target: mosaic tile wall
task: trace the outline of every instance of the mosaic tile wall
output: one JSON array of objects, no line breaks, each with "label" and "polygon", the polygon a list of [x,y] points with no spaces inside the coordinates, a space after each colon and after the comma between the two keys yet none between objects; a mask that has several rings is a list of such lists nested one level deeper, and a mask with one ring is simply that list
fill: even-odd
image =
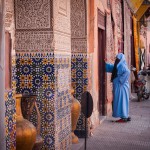
[{"label": "mosaic tile wall", "polygon": [[71,137],[71,99],[70,92],[71,74],[71,55],[57,55],[59,54],[55,55],[55,90],[55,99],[56,97],[55,104],[55,114],[56,114],[55,118],[56,122],[55,123],[56,131],[57,131],[55,136],[56,138],[56,145],[55,149],[60,150],[71,150],[71,142],[72,144]]},{"label": "mosaic tile wall", "polygon": [[[55,146],[55,139],[54,112],[54,90],[55,86],[54,67],[54,54],[52,53],[44,53],[46,54],[40,53],[17,53],[16,56],[16,77],[17,87],[16,89],[17,93],[33,93],[38,95],[37,98],[37,104],[40,111],[41,117],[41,135],[44,139],[44,144],[43,149],[55,149],[54,144]],[[31,123],[32,121],[36,126],[35,119],[35,115],[34,112],[31,119]]]},{"label": "mosaic tile wall", "polygon": [[5,104],[6,108],[5,117],[5,121],[6,137],[6,146],[7,150],[15,150],[16,148],[16,123],[15,119],[16,121],[16,117],[15,112],[16,114],[15,105],[15,100],[14,95],[15,95],[13,91],[11,90],[6,92],[5,90]]},{"label": "mosaic tile wall", "polygon": [[[40,112],[42,120],[41,121],[41,135],[44,139],[44,144],[43,149],[67,149],[67,150],[71,149],[71,135],[70,137],[71,129],[71,113],[70,109],[71,101],[69,92],[71,79],[71,56],[56,55],[54,59],[54,53],[49,53],[45,54],[41,53],[17,53],[16,66],[17,70],[16,68],[17,93],[32,93],[37,94],[37,102]],[[33,112],[30,121],[36,126],[36,121],[34,111]]]},{"label": "mosaic tile wall", "polygon": [[[71,74],[73,87],[75,90],[75,92],[74,97],[79,100],[80,103],[81,101],[81,97],[83,92],[87,90],[88,83],[87,74],[87,54],[83,53],[80,53],[76,54],[72,54],[71,63]],[[79,137],[84,137],[85,133],[85,122],[84,120],[85,118],[83,114],[81,114],[78,121],[76,130],[75,132],[78,136]]]},{"label": "mosaic tile wall", "polygon": [[6,109],[5,116],[5,121],[6,137],[6,149],[9,150],[15,150],[16,148],[16,111],[15,96],[14,98],[15,94],[16,87],[15,76],[15,58],[13,58],[12,61],[12,89],[11,89],[7,91],[5,91],[5,105]]}]

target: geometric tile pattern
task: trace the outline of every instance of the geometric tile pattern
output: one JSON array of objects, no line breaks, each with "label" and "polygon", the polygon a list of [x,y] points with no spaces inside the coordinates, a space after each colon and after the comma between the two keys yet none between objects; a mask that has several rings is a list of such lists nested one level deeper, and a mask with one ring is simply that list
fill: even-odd
[{"label": "geometric tile pattern", "polygon": [[[83,92],[87,90],[88,83],[87,72],[87,54],[85,53],[81,53],[79,54],[72,54],[71,63],[71,74],[72,80],[71,78],[73,87],[75,90],[75,92],[74,97],[79,100],[80,103],[82,101],[81,97],[83,93]],[[78,120],[77,127],[75,132],[78,136],[79,137],[84,137],[85,133],[85,118],[83,114],[81,112],[81,115]]]},{"label": "geometric tile pattern", "polygon": [[6,109],[5,114],[5,122],[6,138],[6,149],[9,150],[15,150],[16,148],[16,109],[15,96],[16,90],[15,92],[16,88],[15,75],[15,59],[16,58],[12,57],[12,62],[11,71],[12,77],[11,75],[12,83],[12,87],[9,91],[5,91],[5,111]]},{"label": "geometric tile pattern", "polygon": [[[69,92],[71,80],[71,56],[69,55],[61,56],[63,55],[54,55],[54,53],[16,53],[16,71],[17,93],[32,93],[37,94],[37,100],[36,100],[41,116],[41,135],[44,140],[44,145],[42,149],[67,149],[71,149],[71,112],[70,107],[71,103],[70,92]],[[30,121],[36,126],[36,119],[34,110],[33,110]]]},{"label": "geometric tile pattern", "polygon": [[55,55],[55,87],[56,85],[55,94],[56,99],[55,104],[55,113],[56,115],[55,120],[56,118],[55,126],[57,131],[56,136],[56,147],[54,147],[58,150],[65,149],[70,150],[71,148],[71,108],[71,102],[72,102],[70,94],[71,75],[71,55],[57,55],[59,54]]},{"label": "geometric tile pattern", "polygon": [[11,90],[9,91],[5,91],[5,105],[6,109],[5,116],[5,122],[6,138],[6,149],[9,150],[15,150],[16,148],[16,114],[15,97],[14,99],[15,93]]},{"label": "geometric tile pattern", "polygon": [[[35,93],[39,95],[46,95],[44,96],[48,99],[54,98],[53,92],[54,88],[54,58],[51,57],[54,55],[48,54],[42,58],[42,55],[38,54],[33,57],[29,55],[25,55],[18,58],[18,54],[17,53],[16,66],[16,75],[17,89],[17,93]],[[46,89],[44,90],[48,92],[45,92],[41,89]],[[51,84],[48,83],[51,82]],[[30,57],[27,57],[28,56]]]},{"label": "geometric tile pattern", "polygon": [[[54,149],[55,141],[55,136],[54,115],[54,90],[55,86],[54,67],[54,57],[53,53],[48,53],[44,54],[40,53],[33,54],[35,53],[16,53],[16,79],[17,85],[16,92],[19,93],[32,93],[37,94],[37,98],[36,100],[41,116],[41,136],[42,136],[44,140],[44,144],[43,149]],[[36,124],[35,116],[36,116],[34,110],[31,117],[31,121],[35,126]]]}]

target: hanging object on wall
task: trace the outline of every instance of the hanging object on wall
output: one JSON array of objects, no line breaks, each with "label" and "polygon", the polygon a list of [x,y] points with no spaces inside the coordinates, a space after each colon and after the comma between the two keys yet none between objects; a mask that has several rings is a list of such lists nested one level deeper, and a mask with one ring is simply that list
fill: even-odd
[{"label": "hanging object on wall", "polygon": [[86,141],[87,137],[87,131],[86,131],[88,127],[87,126],[87,118],[88,118],[92,115],[93,109],[93,99],[91,95],[88,91],[86,91],[82,94],[81,103],[81,110],[82,112],[85,116],[85,150],[86,150],[86,146],[87,140]]}]

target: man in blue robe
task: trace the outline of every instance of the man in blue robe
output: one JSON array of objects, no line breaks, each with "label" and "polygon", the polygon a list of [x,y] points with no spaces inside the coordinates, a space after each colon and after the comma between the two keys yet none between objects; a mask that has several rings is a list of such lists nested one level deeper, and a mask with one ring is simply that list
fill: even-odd
[{"label": "man in blue robe", "polygon": [[113,112],[112,116],[116,118],[120,117],[122,119],[120,119],[115,122],[126,122],[131,120],[131,118],[129,116],[129,80],[128,82],[129,78],[130,72],[127,66],[127,65],[124,54],[120,53],[116,56],[116,59],[114,65],[112,64],[106,63],[106,72],[108,72],[112,73],[111,80],[113,84]]}]

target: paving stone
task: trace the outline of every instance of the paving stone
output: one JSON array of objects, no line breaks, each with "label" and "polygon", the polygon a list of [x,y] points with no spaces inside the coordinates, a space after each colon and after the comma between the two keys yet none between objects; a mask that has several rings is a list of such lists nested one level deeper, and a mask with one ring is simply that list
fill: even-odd
[{"label": "paving stone", "polygon": [[[101,125],[94,130],[93,135],[93,136],[88,138],[87,145],[87,150],[150,150],[150,99],[141,102],[137,102],[137,100],[130,101],[130,111],[131,121],[126,123],[118,123],[112,122],[112,120],[116,120],[112,117],[106,117],[106,118]],[[76,150],[84,150],[84,141],[82,141],[82,147],[78,149],[76,147]]]}]

